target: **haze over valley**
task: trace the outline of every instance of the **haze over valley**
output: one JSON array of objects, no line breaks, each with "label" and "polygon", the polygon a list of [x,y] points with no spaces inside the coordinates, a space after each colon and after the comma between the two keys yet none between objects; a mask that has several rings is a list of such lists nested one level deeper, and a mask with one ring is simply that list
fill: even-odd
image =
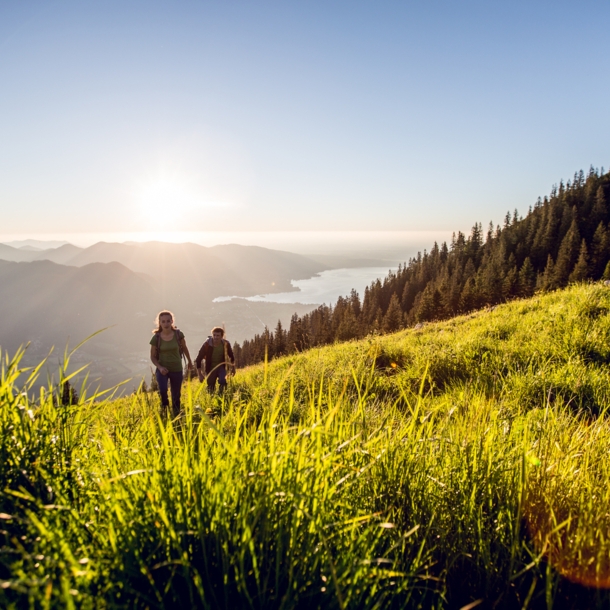
[{"label": "haze over valley", "polygon": [[[27,342],[26,362],[36,363],[55,346],[56,356],[50,357],[53,366],[67,344],[72,347],[99,330],[106,329],[87,342],[74,357],[74,365],[91,362],[90,375],[106,388],[133,376],[136,380],[150,375],[148,340],[156,313],[164,307],[174,311],[192,352],[196,351],[213,325],[224,324],[230,340],[240,342],[275,325],[279,319],[286,326],[294,313],[302,315],[324,301],[331,303],[344,292],[348,294],[354,284],[367,285],[371,277],[381,277],[398,262],[379,258],[356,258],[337,251],[308,256],[256,246],[230,245],[203,246],[191,243],[146,242],[142,243],[97,243],[85,248],[68,243],[28,240],[9,245],[0,243],[0,297],[4,311],[12,311],[10,323],[0,326],[0,345],[11,354]],[[333,263],[351,266],[342,282],[333,281]],[[327,287],[302,293],[294,285],[317,282]],[[234,298],[214,302],[227,294]],[[325,281],[319,274],[331,274]]]}]

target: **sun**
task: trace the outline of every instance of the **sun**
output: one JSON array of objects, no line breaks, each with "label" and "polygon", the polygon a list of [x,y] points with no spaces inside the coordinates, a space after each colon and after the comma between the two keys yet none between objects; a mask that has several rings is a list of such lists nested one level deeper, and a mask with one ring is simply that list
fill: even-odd
[{"label": "sun", "polygon": [[135,190],[135,197],[142,228],[158,229],[162,226],[166,230],[174,230],[183,229],[190,213],[201,204],[197,196],[184,180],[172,177],[162,177],[151,180],[140,185]]},{"label": "sun", "polygon": [[138,198],[141,210],[151,217],[157,219],[168,216],[176,220],[180,220],[187,215],[190,210],[197,205],[197,199],[187,186],[182,182],[178,180],[169,178],[159,178],[143,186],[138,193]]},{"label": "sun", "polygon": [[200,179],[181,172],[171,172],[148,177],[136,184],[132,192],[137,211],[139,231],[150,232],[166,232],[190,230],[196,218],[202,219],[202,214],[207,214],[217,208],[224,208],[233,206],[207,185],[201,183]]}]

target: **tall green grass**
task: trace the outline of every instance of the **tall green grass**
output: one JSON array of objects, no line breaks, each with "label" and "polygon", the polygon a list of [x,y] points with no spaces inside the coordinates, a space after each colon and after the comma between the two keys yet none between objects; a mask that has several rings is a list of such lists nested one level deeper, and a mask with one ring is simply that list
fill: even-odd
[{"label": "tall green grass", "polygon": [[185,417],[172,423],[162,419],[157,396],[143,393],[114,400],[81,392],[79,405],[61,406],[50,388],[31,398],[36,369],[19,389],[20,356],[4,356],[0,392],[0,605],[8,607],[395,608],[456,608],[481,600],[481,607],[606,607],[610,601],[610,517],[608,389],[610,294],[604,286],[582,286],[414,330],[323,348],[239,372],[224,397],[210,396],[197,381],[184,387]]}]

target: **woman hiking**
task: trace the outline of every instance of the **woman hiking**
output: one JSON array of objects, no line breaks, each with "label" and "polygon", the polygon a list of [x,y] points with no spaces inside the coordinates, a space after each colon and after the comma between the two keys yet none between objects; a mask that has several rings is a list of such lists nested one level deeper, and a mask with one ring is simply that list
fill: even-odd
[{"label": "woman hiking", "polygon": [[168,383],[171,387],[172,409],[173,417],[177,417],[180,413],[180,399],[181,387],[183,379],[182,356],[186,356],[189,370],[193,367],[190,355],[185,340],[184,334],[175,326],[173,313],[167,310],[159,312],[155,321],[157,327],[153,332],[153,336],[150,341],[151,349],[151,360],[156,368],[156,377],[161,398],[162,412],[167,413],[169,409],[168,390]]},{"label": "woman hiking", "polygon": [[[208,390],[211,394],[215,390],[216,381],[218,378],[220,392],[223,393],[227,385],[227,366],[231,366],[234,373],[234,365],[235,361],[233,351],[228,340],[224,339],[224,329],[220,327],[216,327],[212,329],[211,334],[201,347],[195,362],[199,378],[202,383],[205,375],[207,379]],[[204,368],[202,370],[202,361],[205,361]]]}]

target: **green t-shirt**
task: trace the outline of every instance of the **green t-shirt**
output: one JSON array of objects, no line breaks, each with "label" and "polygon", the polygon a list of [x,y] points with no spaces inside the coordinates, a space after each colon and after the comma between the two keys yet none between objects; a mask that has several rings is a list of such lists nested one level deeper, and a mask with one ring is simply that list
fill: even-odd
[{"label": "green t-shirt", "polygon": [[213,347],[211,362],[211,368],[212,370],[225,361],[224,346],[223,342],[221,345]]},{"label": "green t-shirt", "polygon": [[[177,338],[178,331],[174,331],[174,335],[171,340],[167,341],[161,338],[158,359],[160,365],[172,372],[182,372],[182,363],[179,346]],[[157,346],[157,333],[154,333],[150,341],[150,345]],[[184,334],[180,333],[181,338],[184,338]]]}]

